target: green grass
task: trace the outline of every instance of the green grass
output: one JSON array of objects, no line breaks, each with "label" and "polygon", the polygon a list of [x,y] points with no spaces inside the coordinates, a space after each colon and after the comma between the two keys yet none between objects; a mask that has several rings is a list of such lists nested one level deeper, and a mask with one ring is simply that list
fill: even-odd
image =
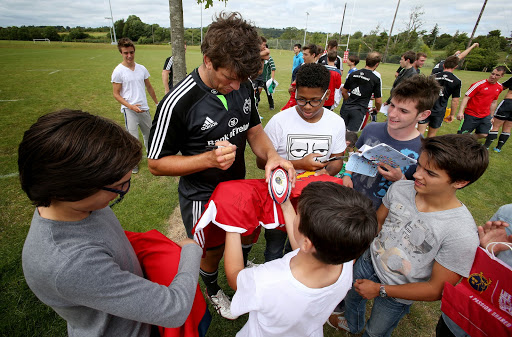
[{"label": "green grass", "polygon": [[[63,43],[56,42],[36,44],[29,42],[0,41],[0,68],[3,74],[3,80],[0,84],[0,124],[2,128],[0,147],[0,187],[3,192],[0,201],[2,208],[0,215],[0,318],[0,335],[11,336],[62,336],[66,334],[65,322],[34,296],[25,283],[21,267],[21,251],[34,208],[20,189],[17,176],[8,176],[17,172],[17,147],[25,130],[41,115],[62,108],[80,109],[104,116],[123,124],[123,117],[119,111],[119,105],[112,96],[110,77],[113,69],[122,60],[116,47],[106,44]],[[170,214],[178,204],[177,193],[177,179],[170,177],[153,177],[143,163],[139,174],[132,177],[132,189],[123,202],[116,207],[115,211],[125,229],[135,231],[144,231],[155,228],[165,233]],[[459,197],[468,207],[478,223],[482,223],[490,217],[500,205],[512,202],[512,184],[509,178],[509,164],[512,159],[512,145],[507,144],[501,154],[490,153],[491,162],[488,170],[478,182],[459,192]],[[429,336],[434,334],[434,328],[440,313],[439,302],[414,304],[409,315],[402,320],[395,331],[393,336]],[[289,99],[287,91],[291,75],[292,51],[271,50],[277,68],[276,77],[280,84],[275,95],[276,110],[269,111],[265,96],[259,105],[264,125]],[[169,46],[144,46],[137,46],[136,61],[146,66],[152,76],[151,81],[159,98],[163,97],[164,90],[160,75],[165,59],[171,51]],[[224,320],[215,315],[208,336],[234,336],[246,321],[247,315],[233,322]],[[393,82],[397,64],[384,64],[377,69],[383,76],[384,95],[385,99]],[[457,76],[463,81],[463,92],[474,82],[487,77],[485,73],[456,71]],[[187,61],[189,72],[200,63],[202,58],[198,46],[189,46],[187,50]],[[264,173],[256,168],[254,156],[249,149],[246,153],[248,171],[247,178],[262,178]],[[263,262],[264,241],[262,236],[250,255],[258,263]],[[454,133],[458,127],[457,123],[443,125],[439,133]],[[326,336],[342,336],[347,335],[325,327]],[[224,289],[229,289],[222,274],[220,278]],[[430,74],[430,68],[423,68],[422,73]],[[155,106],[150,101],[150,108],[154,114]],[[383,121],[385,116],[379,115],[379,120]]]}]

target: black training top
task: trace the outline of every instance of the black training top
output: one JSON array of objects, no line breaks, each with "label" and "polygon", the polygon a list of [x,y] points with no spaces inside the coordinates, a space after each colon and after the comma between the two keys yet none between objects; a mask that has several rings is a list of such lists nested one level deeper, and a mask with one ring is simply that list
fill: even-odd
[{"label": "black training top", "polygon": [[379,98],[382,96],[381,87],[381,79],[374,74],[372,70],[362,68],[351,73],[350,73],[344,85],[344,88],[350,91],[350,96],[343,104],[341,110],[348,109],[352,107],[361,107],[366,109],[373,93],[375,98]]},{"label": "black training top", "polygon": [[435,103],[432,109],[432,113],[444,113],[446,109],[448,103],[449,97],[456,98],[460,97],[461,87],[461,82],[459,78],[451,72],[443,71],[434,75],[436,80],[441,86],[441,88],[438,100]]},{"label": "black training top", "polygon": [[179,192],[185,197],[195,200],[207,200],[215,188],[220,182],[245,178],[244,152],[246,147],[247,131],[251,128],[261,123],[254,101],[254,92],[249,81],[242,83],[239,90],[235,90],[226,95],[220,94],[217,90],[210,88],[201,80],[197,69],[196,69],[181,81],[162,99],[158,105],[151,129],[149,141],[149,159],[159,159],[166,156],[175,155],[179,152],[185,156],[195,155],[205,152],[207,145],[214,145],[216,141],[226,140],[237,146],[236,159],[232,166],[225,171],[215,168],[209,169],[181,177],[179,185]]}]

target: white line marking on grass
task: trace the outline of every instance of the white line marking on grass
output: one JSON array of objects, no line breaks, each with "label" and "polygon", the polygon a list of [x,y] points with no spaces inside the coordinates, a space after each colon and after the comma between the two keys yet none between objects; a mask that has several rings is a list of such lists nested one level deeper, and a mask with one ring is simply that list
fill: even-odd
[{"label": "white line marking on grass", "polygon": [[60,70],[56,70],[51,72],[48,74],[49,75],[62,71]]},{"label": "white line marking on grass", "polygon": [[18,99],[16,100],[0,100],[0,102],[10,102],[21,101]]},{"label": "white line marking on grass", "polygon": [[1,175],[0,178],[1,179],[13,177],[18,176],[18,173],[12,173],[5,175]]}]

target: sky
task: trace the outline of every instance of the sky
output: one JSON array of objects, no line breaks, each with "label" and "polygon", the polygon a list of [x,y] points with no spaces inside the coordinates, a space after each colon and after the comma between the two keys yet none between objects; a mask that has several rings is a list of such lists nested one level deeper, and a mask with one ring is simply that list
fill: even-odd
[{"label": "sky", "polygon": [[[309,0],[260,0],[256,1],[238,0],[228,0],[226,5],[222,2],[215,0],[212,8],[202,10],[195,0],[183,0],[183,6],[185,27],[200,27],[202,14],[202,25],[207,27],[215,14],[223,10],[240,12],[243,17],[259,27],[270,28],[278,28],[295,27],[302,30],[307,26],[307,32],[317,32],[340,33],[345,2],[347,6],[342,34],[358,31],[367,33],[379,26],[379,31],[389,31],[398,0],[361,0],[357,1]],[[72,1],[60,0],[29,1],[25,0],[0,0],[0,27],[30,25],[40,26],[51,25],[97,27],[108,25],[109,21],[104,17],[110,17],[109,0]],[[433,0],[427,1],[411,0],[407,1],[401,0],[393,32],[394,34],[404,30],[412,8],[419,5],[423,6],[423,29],[431,31],[435,24],[439,25],[441,33],[454,34],[457,30],[471,34],[484,0],[447,1],[454,5],[446,5],[447,0]],[[125,19],[132,14],[139,16],[143,22],[150,24],[155,23],[165,27],[170,27],[168,1],[126,0],[110,0],[114,20]],[[499,29],[504,36],[510,37],[512,29],[512,4],[510,0],[489,0],[475,35],[483,35],[492,30]]]}]

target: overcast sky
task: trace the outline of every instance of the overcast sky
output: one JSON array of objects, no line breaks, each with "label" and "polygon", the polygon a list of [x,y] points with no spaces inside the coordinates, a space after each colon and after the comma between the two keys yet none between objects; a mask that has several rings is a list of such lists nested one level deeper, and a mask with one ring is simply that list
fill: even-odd
[{"label": "overcast sky", "polygon": [[[222,10],[242,12],[243,17],[250,20],[258,27],[275,28],[296,27],[302,30],[306,25],[307,11],[310,14],[307,21],[307,30],[312,32],[317,31],[333,33],[340,31],[345,1],[321,0],[260,0],[256,1],[240,0],[229,0],[226,6],[221,2],[214,0],[214,7],[202,11],[202,24],[207,27],[213,15]],[[106,17],[110,17],[109,0],[92,0],[80,1],[58,0],[31,1],[25,0],[0,0],[0,27],[30,25],[52,25],[97,27],[107,25]],[[423,29],[430,31],[437,22],[442,33],[454,34],[456,30],[467,32],[470,36],[484,0],[447,1],[443,0],[434,0],[426,1],[412,0],[406,1],[402,0],[400,6],[393,33],[397,33],[405,27],[411,8],[417,5],[423,5]],[[347,4],[343,34],[359,30],[366,34],[379,25],[383,29],[389,31],[396,6],[396,0],[361,0],[355,2],[351,0]],[[144,23],[156,23],[165,27],[170,27],[168,1],[126,0],[111,0],[112,12],[114,20],[125,19],[132,14],[139,16]],[[487,34],[491,30],[500,29],[503,36],[510,36],[512,28],[512,2],[508,0],[489,0],[475,35]],[[201,27],[201,9],[196,0],[183,0],[185,27]],[[457,3],[450,6],[446,3]]]}]

